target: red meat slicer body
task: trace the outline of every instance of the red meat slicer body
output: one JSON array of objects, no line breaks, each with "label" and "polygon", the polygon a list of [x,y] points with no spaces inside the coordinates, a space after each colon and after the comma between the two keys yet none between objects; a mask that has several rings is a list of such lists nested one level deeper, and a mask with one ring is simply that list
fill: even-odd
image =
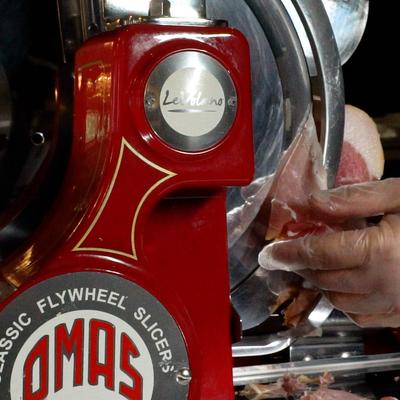
[{"label": "red meat slicer body", "polygon": [[249,57],[247,44],[240,32],[221,26],[163,26],[148,23],[129,26],[91,39],[85,43],[76,56],[73,148],[68,171],[57,203],[28,246],[4,266],[3,274],[7,281],[20,288],[0,308],[0,391],[2,399],[34,400],[59,398],[158,399],[224,400],[233,398],[229,281],[227,262],[225,186],[246,185],[253,177],[253,159]]}]

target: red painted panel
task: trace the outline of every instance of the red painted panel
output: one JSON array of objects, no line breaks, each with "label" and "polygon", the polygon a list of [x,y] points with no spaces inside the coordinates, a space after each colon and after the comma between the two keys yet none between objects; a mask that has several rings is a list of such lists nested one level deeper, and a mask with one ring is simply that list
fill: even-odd
[{"label": "red painted panel", "polygon": [[[4,276],[15,285],[32,284],[31,278],[36,274],[38,279],[67,271],[100,270],[122,275],[140,285],[155,296],[169,311],[179,326],[186,341],[193,378],[190,388],[189,400],[228,400],[233,399],[229,288],[226,241],[225,186],[247,184],[253,176],[253,159],[249,57],[247,43],[240,33],[230,28],[172,27],[147,24],[132,26],[89,40],[76,55],[75,114],[73,148],[68,173],[57,204],[26,249],[8,262],[3,269]],[[236,120],[228,135],[213,148],[197,153],[187,153],[171,148],[156,136],[145,117],[143,96],[147,79],[156,65],[169,55],[185,50],[202,52],[216,58],[229,72],[238,92],[238,108]]]}]

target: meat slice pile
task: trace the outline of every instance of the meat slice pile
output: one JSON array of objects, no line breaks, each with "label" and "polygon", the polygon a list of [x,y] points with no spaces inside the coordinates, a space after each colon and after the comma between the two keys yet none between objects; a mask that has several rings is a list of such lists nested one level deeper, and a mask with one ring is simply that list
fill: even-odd
[{"label": "meat slice pile", "polygon": [[349,393],[342,391],[333,390],[325,388],[322,388],[317,391],[304,394],[301,398],[301,400],[366,400],[365,398]]},{"label": "meat slice pile", "polygon": [[334,378],[329,374],[325,374],[318,378],[314,379],[304,376],[297,377],[287,374],[275,383],[263,385],[255,385],[255,384],[246,386],[239,394],[244,397],[251,400],[273,399],[280,398],[286,398],[289,396],[298,397],[305,393],[307,389],[307,385],[315,384],[319,384],[323,387],[332,382]]},{"label": "meat slice pile", "polygon": [[[237,394],[250,400],[261,400],[282,398],[286,398],[290,397],[301,400],[367,400],[366,398],[347,392],[340,390],[332,390],[327,387],[335,381],[330,373],[326,373],[316,378],[310,378],[306,376],[301,376],[297,377],[287,374],[276,383],[264,385],[249,385]],[[393,397],[385,397],[380,400],[398,400]],[[319,387],[314,390],[309,389],[310,385]]]}]

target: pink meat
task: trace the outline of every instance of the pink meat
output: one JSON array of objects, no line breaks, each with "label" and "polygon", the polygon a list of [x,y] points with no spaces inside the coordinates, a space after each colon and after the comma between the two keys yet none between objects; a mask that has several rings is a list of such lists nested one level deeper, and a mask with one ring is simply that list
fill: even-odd
[{"label": "pink meat", "polygon": [[[306,234],[321,234],[340,227],[328,225],[323,221],[315,219],[308,205],[309,195],[315,191],[327,189],[326,173],[322,163],[322,152],[316,136],[316,129],[311,119],[304,129],[293,142],[281,162],[276,173],[267,199],[271,200],[271,210],[266,238],[270,240],[279,238],[289,239]],[[375,125],[365,113],[349,105],[346,109],[346,125],[341,159],[336,182],[337,186],[348,184],[360,183],[380,178],[383,172],[383,164],[382,147],[379,141],[379,135]],[[360,129],[367,129],[361,136]]]},{"label": "pink meat", "polygon": [[[314,221],[311,213],[308,207],[308,200],[310,193],[327,187],[327,182],[326,173],[322,164],[322,154],[320,146],[316,138],[316,133],[315,126],[311,118],[305,128],[295,139],[282,160],[275,174],[273,181],[267,200],[271,201],[271,208],[266,237],[267,240],[288,237],[295,237],[299,232],[310,231],[321,228],[325,228],[327,224],[323,224],[320,228],[318,221]],[[301,224],[297,229],[297,224]]]},{"label": "pink meat", "polygon": [[365,398],[346,392],[342,391],[330,390],[331,389],[322,388],[317,391],[313,392],[306,393],[300,400],[366,400]]},{"label": "pink meat", "polygon": [[345,142],[343,145],[341,160],[336,180],[336,186],[340,186],[355,183],[360,183],[370,181],[371,179],[370,173],[368,169],[367,163],[361,154],[356,150],[352,144]]},{"label": "pink meat", "polygon": [[299,377],[295,377],[291,375],[288,374],[278,381],[278,385],[280,385],[284,391],[286,395],[288,395],[292,396],[303,392],[307,388],[305,384],[303,383]]},{"label": "pink meat", "polygon": [[338,176],[338,180],[337,184],[340,185],[357,182],[361,182],[380,179],[383,173],[384,165],[384,155],[380,139],[376,125],[372,119],[364,112],[352,106],[346,106],[344,145],[341,164]]}]

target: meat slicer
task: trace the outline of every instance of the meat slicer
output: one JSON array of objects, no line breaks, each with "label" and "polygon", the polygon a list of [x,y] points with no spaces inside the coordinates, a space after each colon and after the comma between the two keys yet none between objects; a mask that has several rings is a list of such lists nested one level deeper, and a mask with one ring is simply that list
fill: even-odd
[{"label": "meat slicer", "polygon": [[[345,50],[337,46],[325,4],[316,0],[270,1],[132,0],[60,0],[58,4],[65,66],[56,72],[50,67],[44,74],[54,90],[42,98],[46,105],[50,95],[52,107],[41,119],[53,121],[44,129],[17,129],[26,114],[10,106],[17,90],[11,83],[13,65],[5,62],[0,71],[0,158],[3,181],[9,183],[1,198],[0,369],[0,391],[2,398],[32,400],[77,398],[206,400],[233,399],[236,385],[269,380],[272,376],[251,365],[253,356],[275,354],[324,323],[332,310],[322,300],[296,331],[257,337],[245,333],[268,320],[263,280],[254,264],[240,265],[227,251],[226,211],[239,202],[238,190],[225,188],[246,186],[256,177],[271,173],[282,153],[312,111],[312,96],[318,96],[322,115],[320,133],[329,180],[334,181],[343,135],[344,95],[341,68]],[[14,175],[5,177],[18,159],[26,160]],[[236,357],[250,359],[246,367],[233,368]],[[29,132],[29,143],[17,137],[16,132]],[[73,114],[67,111],[73,83]],[[389,360],[392,366],[400,361],[394,356]]]}]

